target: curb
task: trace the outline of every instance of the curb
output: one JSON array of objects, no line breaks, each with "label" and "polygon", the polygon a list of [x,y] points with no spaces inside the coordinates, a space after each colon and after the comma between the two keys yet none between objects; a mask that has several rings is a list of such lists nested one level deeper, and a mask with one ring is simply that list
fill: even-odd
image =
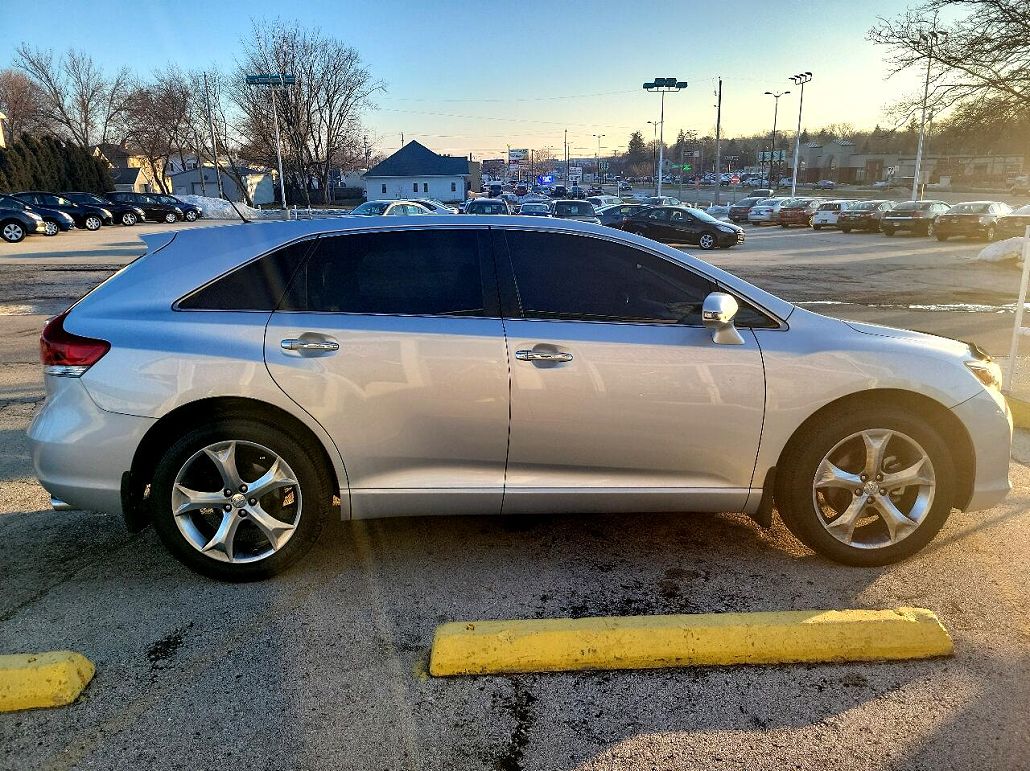
[{"label": "curb", "polygon": [[461,622],[446,623],[436,629],[430,663],[430,672],[433,676],[680,667],[684,666],[897,660],[952,655],[953,645],[950,637],[933,612],[915,607],[887,610],[804,611]]},{"label": "curb", "polygon": [[1030,403],[1021,399],[1013,397],[1006,393],[1005,397],[1012,415],[1014,426],[1021,428],[1030,428]]},{"label": "curb", "polygon": [[81,654],[70,651],[54,651],[32,654],[0,655],[0,712],[67,705],[76,699],[95,674],[95,666]]}]

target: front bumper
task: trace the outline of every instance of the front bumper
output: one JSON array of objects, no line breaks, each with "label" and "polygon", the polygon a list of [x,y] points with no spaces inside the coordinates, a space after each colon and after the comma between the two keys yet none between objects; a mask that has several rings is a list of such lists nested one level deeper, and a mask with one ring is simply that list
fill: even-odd
[{"label": "front bumper", "polygon": [[107,412],[95,404],[78,378],[46,376],[47,401],[29,425],[28,434],[34,470],[43,487],[54,497],[77,509],[95,510],[113,514],[122,514],[122,475],[131,468],[133,457],[145,433],[156,421],[152,419]]},{"label": "front bumper", "polygon": [[960,507],[966,511],[977,511],[990,508],[1002,501],[1012,488],[1008,478],[1013,425],[1011,413],[1003,395],[995,391],[984,390],[977,395],[954,407],[953,411],[966,427],[972,443],[974,455],[974,474],[971,498],[965,505]]}]

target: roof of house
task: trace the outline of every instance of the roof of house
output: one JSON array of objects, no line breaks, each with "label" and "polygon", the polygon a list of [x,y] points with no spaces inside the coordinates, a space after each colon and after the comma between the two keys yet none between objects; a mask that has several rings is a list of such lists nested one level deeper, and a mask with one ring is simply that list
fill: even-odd
[{"label": "roof of house", "polygon": [[[198,176],[201,171],[207,172],[205,179],[214,179],[216,171],[214,165],[205,164],[204,167],[188,169],[169,175],[173,178],[185,175],[189,175]],[[266,170],[242,166],[237,166],[236,170],[241,177],[253,175],[269,174]],[[227,174],[224,166],[221,166],[223,176]]]},{"label": "roof of house", "polygon": [[142,168],[132,167],[116,167],[109,170],[115,185],[135,185],[142,171]]},{"label": "roof of house", "polygon": [[469,160],[463,156],[457,157],[436,154],[415,140],[409,142],[392,155],[373,167],[366,173],[365,177],[452,176],[469,174]]},{"label": "roof of house", "polygon": [[127,148],[111,143],[102,143],[95,146],[94,150],[100,153],[111,163],[117,165],[117,162],[129,158],[131,155]]}]

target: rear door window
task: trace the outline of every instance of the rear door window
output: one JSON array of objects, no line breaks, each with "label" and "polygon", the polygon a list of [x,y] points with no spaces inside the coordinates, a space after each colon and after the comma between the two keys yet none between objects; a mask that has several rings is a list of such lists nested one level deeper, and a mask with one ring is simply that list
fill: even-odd
[{"label": "rear door window", "polygon": [[280,248],[249,263],[197,290],[180,301],[177,307],[182,310],[271,311],[279,304],[294,274],[314,245],[315,240],[306,240]]}]

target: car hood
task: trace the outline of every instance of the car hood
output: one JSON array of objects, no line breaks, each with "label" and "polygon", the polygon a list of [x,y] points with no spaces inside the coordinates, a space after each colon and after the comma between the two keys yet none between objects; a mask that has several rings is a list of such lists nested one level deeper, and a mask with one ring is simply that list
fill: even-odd
[{"label": "car hood", "polygon": [[847,320],[842,320],[844,324],[859,333],[915,342],[925,346],[934,348],[943,352],[961,356],[970,353],[970,344],[956,340],[922,332],[894,328],[880,325]]}]

